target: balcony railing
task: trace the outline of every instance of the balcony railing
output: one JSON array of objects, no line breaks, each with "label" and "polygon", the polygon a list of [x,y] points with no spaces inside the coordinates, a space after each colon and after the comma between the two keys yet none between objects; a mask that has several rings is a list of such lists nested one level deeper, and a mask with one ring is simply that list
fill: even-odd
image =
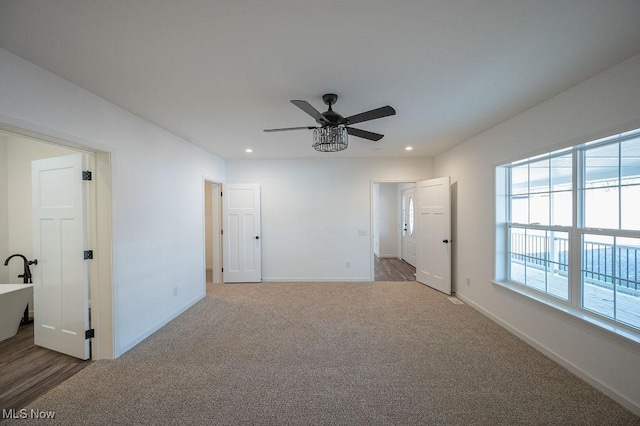
[{"label": "balcony railing", "polygon": [[[593,280],[593,284],[604,283],[615,284],[619,287],[636,290],[640,288],[639,276],[640,256],[640,248],[636,247],[594,242],[585,242],[583,246],[582,272],[585,279]],[[568,273],[568,239],[554,236],[550,231],[550,237],[517,233],[511,233],[511,259],[531,266],[549,270],[564,275]]]}]

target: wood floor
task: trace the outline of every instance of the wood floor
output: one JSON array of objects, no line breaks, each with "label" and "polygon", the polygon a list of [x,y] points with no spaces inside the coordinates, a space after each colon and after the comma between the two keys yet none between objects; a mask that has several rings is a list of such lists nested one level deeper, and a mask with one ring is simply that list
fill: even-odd
[{"label": "wood floor", "polygon": [[21,326],[16,336],[0,343],[0,409],[21,409],[41,395],[64,381],[88,365],[91,361],[84,361],[34,345],[33,324]]},{"label": "wood floor", "polygon": [[375,255],[375,281],[415,281],[415,268],[409,264],[397,258],[379,258]]}]

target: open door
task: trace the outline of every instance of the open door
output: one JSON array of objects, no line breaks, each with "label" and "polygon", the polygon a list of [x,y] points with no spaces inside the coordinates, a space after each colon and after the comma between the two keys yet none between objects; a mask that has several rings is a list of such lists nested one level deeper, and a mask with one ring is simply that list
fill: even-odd
[{"label": "open door", "polygon": [[222,186],[224,190],[223,203],[223,278],[225,283],[240,282],[261,282],[261,242],[260,205],[260,186],[256,184],[227,184]]},{"label": "open door", "polygon": [[34,297],[34,332],[35,344],[82,359],[88,359],[90,355],[89,340],[85,338],[85,331],[89,329],[89,279],[87,262],[83,257],[87,240],[86,211],[86,191],[83,173],[86,154],[73,155],[32,161],[33,244],[34,257],[39,262],[33,269]]},{"label": "open door", "polygon": [[418,250],[416,274],[416,280],[446,294],[451,294],[451,238],[450,177],[444,177],[417,182],[418,224]]}]

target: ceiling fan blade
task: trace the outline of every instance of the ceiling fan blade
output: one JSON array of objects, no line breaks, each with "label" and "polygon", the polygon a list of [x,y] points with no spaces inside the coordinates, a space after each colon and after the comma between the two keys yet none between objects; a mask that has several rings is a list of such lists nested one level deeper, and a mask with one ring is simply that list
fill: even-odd
[{"label": "ceiling fan blade", "polygon": [[396,111],[390,106],[386,106],[358,114],[345,118],[345,121],[349,124],[353,124],[385,117],[395,115]]},{"label": "ceiling fan blade", "polygon": [[279,128],[271,129],[265,129],[262,131],[267,132],[278,132],[283,131],[300,130],[305,129],[309,130],[317,128],[313,126],[303,126],[301,127]]},{"label": "ceiling fan blade", "polygon": [[384,137],[384,135],[367,131],[359,129],[348,127],[347,126],[347,130],[348,134],[354,136],[374,141],[378,141]]},{"label": "ceiling fan blade", "polygon": [[325,122],[327,121],[325,117],[316,109],[312,105],[307,102],[303,100],[291,100],[291,104],[292,103],[314,118],[316,121],[320,121]]}]

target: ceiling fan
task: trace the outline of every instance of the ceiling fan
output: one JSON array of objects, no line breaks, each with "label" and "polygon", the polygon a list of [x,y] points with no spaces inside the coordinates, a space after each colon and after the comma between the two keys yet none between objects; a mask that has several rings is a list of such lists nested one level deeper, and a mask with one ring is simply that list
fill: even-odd
[{"label": "ceiling fan", "polygon": [[300,100],[291,100],[292,103],[312,117],[320,127],[314,126],[308,126],[268,129],[263,130],[266,132],[273,132],[297,130],[314,130],[314,141],[313,146],[316,150],[324,152],[333,152],[340,151],[347,148],[347,134],[350,135],[374,141],[379,141],[384,135],[351,127],[350,125],[394,115],[397,113],[391,106],[386,106],[375,109],[347,117],[344,117],[331,109],[339,97],[335,94],[325,94],[322,98],[324,103],[328,106],[328,110],[321,113],[306,101]]}]

